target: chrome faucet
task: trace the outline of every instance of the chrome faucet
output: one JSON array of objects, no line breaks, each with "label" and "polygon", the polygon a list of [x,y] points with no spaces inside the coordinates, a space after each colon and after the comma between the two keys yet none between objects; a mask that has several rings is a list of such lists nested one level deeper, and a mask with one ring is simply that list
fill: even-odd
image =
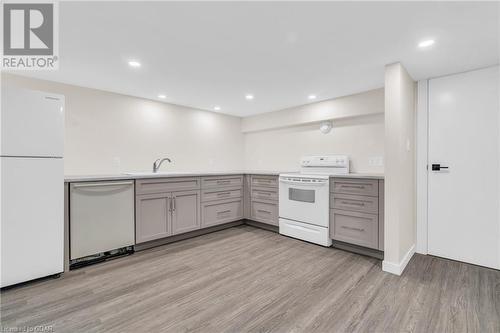
[{"label": "chrome faucet", "polygon": [[171,163],[171,160],[168,158],[164,158],[162,159],[157,159],[153,164],[153,173],[156,173],[160,167],[161,165],[164,161],[169,161],[167,162]]}]

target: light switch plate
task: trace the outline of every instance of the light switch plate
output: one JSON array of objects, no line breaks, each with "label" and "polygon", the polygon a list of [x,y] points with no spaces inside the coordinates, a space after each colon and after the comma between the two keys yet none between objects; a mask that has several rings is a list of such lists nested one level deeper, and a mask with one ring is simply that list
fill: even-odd
[{"label": "light switch plate", "polygon": [[370,166],[375,166],[379,167],[384,165],[384,161],[383,156],[373,156],[369,158],[369,162],[368,160]]}]

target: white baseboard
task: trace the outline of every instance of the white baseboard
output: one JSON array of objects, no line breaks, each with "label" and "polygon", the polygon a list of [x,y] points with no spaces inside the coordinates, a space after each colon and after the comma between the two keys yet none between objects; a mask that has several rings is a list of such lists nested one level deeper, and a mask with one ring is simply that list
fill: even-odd
[{"label": "white baseboard", "polygon": [[415,245],[412,245],[412,246],[399,263],[395,263],[389,262],[385,260],[382,263],[382,270],[399,276],[401,275],[415,252]]}]

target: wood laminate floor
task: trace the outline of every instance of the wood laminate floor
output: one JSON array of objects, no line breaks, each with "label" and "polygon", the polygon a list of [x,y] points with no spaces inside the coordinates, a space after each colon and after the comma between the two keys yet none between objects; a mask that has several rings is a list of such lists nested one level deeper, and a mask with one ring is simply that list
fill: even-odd
[{"label": "wood laminate floor", "polygon": [[52,325],[54,332],[406,332],[500,332],[500,272],[479,267],[427,256],[415,255],[401,277],[381,272],[381,261],[335,249],[322,247],[281,236],[275,233],[248,226],[240,226],[149,250],[127,257],[69,272],[59,279],[50,279],[2,291],[1,297],[1,328]]}]

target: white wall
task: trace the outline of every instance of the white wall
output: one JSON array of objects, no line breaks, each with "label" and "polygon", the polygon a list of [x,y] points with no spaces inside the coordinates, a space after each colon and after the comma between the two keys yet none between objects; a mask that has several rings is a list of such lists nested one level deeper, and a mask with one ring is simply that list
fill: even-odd
[{"label": "white wall", "polygon": [[[383,165],[374,165],[371,160],[384,157],[384,93],[383,88],[362,93],[284,110],[243,118],[243,131],[245,131],[245,165],[247,169],[293,171],[298,169],[300,157],[304,155],[327,154],[348,154],[351,159],[351,171],[357,172],[380,173],[384,171]],[[334,128],[329,134],[322,134],[319,130],[319,120],[334,119]]]},{"label": "white wall", "polygon": [[415,251],[416,233],[415,202],[415,134],[416,118],[415,114],[416,98],[416,85],[400,62],[386,66],[385,77],[385,158],[386,162],[385,171],[385,248],[383,270],[400,275]]},{"label": "white wall", "polygon": [[[383,165],[371,165],[370,160],[384,157],[384,90],[380,89],[251,117],[241,118],[92,89],[9,74],[2,74],[2,83],[57,93],[65,95],[66,102],[65,139],[65,175],[86,174],[103,174],[150,170],[154,160],[160,157],[171,157],[174,163],[163,167],[167,170],[178,171],[226,170],[245,169],[294,171],[298,169],[300,156],[311,154],[348,154],[351,159],[352,172],[384,172]],[[318,120],[334,119],[334,130],[327,135],[320,133]]]},{"label": "white wall", "polygon": [[245,165],[248,169],[265,170],[277,170],[294,171],[298,169],[301,156],[306,155],[337,154],[344,154],[349,155],[351,162],[351,172],[383,173],[384,169],[383,165],[378,166],[370,165],[370,159],[384,156],[384,114],[379,114],[335,121],[333,130],[327,134],[321,134],[318,124],[296,126],[288,128],[251,133],[245,133]]},{"label": "white wall", "polygon": [[243,132],[253,132],[257,131],[297,126],[319,122],[325,120],[346,118],[376,114],[384,113],[384,93],[383,89],[375,89],[369,91],[299,106],[277,111],[246,117],[242,121],[242,128]]},{"label": "white wall", "polygon": [[205,111],[91,89],[8,74],[2,74],[2,84],[13,85],[65,95],[66,104],[65,121],[65,174],[102,174],[144,170],[149,171],[154,160],[160,157],[169,157],[175,162],[162,168],[181,171],[213,170],[222,171],[226,170],[243,169],[243,135],[241,131],[241,118]]}]

